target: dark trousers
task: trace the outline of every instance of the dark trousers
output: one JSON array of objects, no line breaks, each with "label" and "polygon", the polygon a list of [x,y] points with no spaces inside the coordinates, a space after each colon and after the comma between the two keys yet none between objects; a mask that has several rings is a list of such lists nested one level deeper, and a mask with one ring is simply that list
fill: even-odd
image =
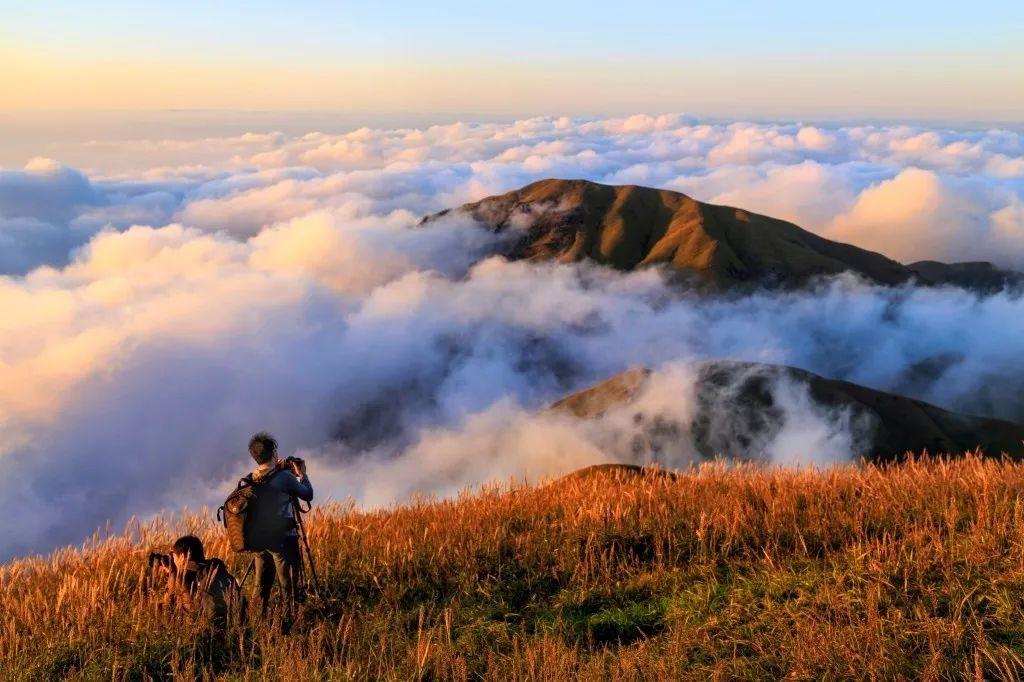
[{"label": "dark trousers", "polygon": [[258,552],[255,556],[255,572],[258,579],[259,596],[262,616],[266,616],[271,593],[275,580],[279,583],[286,610],[286,620],[290,621],[294,615],[296,605],[304,600],[301,576],[302,567],[298,538],[294,536],[287,536],[277,549]]}]

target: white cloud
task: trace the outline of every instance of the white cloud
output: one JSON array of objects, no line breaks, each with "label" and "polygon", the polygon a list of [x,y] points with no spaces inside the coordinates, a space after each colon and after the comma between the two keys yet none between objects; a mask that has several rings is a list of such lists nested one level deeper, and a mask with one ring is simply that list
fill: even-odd
[{"label": "white cloud", "polygon": [[97,204],[103,201],[87,177],[77,170],[64,166],[53,160],[39,157],[31,160],[22,171],[0,170],[0,214],[14,218],[33,218],[45,221],[58,221],[73,216],[77,207]]},{"label": "white cloud", "polygon": [[934,171],[908,167],[893,178],[878,183],[864,190],[850,209],[836,216],[823,232],[825,236],[881,252],[904,262],[928,259],[949,261],[993,260],[1004,265],[1020,267],[1024,262],[1024,242],[1011,236],[1020,233],[1024,228],[1017,206],[1021,200],[1015,193],[1004,194],[976,184],[947,180]]}]

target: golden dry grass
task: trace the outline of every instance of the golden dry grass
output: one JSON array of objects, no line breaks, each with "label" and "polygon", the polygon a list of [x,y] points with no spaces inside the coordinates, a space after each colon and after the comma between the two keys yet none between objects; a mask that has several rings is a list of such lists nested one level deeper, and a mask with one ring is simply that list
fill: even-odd
[{"label": "golden dry grass", "polygon": [[232,628],[223,641],[209,636],[195,622],[162,614],[142,588],[146,549],[168,543],[182,529],[199,532],[215,555],[227,555],[220,532],[208,515],[162,520],[76,550],[13,562],[0,570],[0,679],[140,679],[171,676],[228,679],[736,679],[876,679],[1015,678],[1024,672],[1024,465],[973,457],[957,461],[923,460],[885,467],[868,465],[820,472],[708,466],[677,477],[596,472],[535,488],[494,488],[442,502],[420,501],[392,510],[366,513],[345,505],[318,509],[307,521],[326,595],[313,601],[301,627],[287,638],[260,624]]}]

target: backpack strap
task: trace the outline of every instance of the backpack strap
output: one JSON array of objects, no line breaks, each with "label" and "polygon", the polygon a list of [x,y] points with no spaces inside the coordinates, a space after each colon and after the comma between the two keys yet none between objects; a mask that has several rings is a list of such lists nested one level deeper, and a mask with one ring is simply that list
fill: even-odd
[{"label": "backpack strap", "polygon": [[242,487],[243,480],[248,486],[257,486],[265,484],[275,477],[283,469],[275,468],[257,480],[250,474],[243,478],[239,483],[239,487]]}]

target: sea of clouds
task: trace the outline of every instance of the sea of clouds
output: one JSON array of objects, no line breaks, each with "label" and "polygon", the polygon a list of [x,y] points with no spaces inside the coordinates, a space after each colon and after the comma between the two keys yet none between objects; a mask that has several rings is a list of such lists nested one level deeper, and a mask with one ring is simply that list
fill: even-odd
[{"label": "sea of clouds", "polygon": [[[0,169],[0,455],[7,474],[0,483],[0,559],[80,540],[101,525],[170,508],[217,503],[248,466],[245,442],[260,427],[275,432],[285,451],[310,457],[318,495],[384,505],[417,493],[446,494],[487,480],[537,479],[596,462],[629,460],[684,465],[696,456],[683,437],[676,450],[654,454],[635,447],[634,413],[685,423],[693,413],[693,360],[728,358],[784,363],[978,414],[1024,419],[1024,302],[1012,291],[980,297],[957,289],[879,288],[842,276],[809,291],[712,298],[670,289],[656,269],[623,275],[591,266],[509,262],[499,256],[504,241],[456,215],[426,229],[410,229],[422,215],[553,176],[664,187],[792,220],[823,235],[881,251],[902,261],[987,259],[1006,267],[1024,267],[1024,135],[1015,132],[934,130],[907,126],[810,126],[754,123],[706,124],[680,115],[600,120],[538,118],[519,122],[292,136],[272,132],[212,139],[91,141],[96,163],[79,169],[37,158],[21,169]],[[848,459],[862,441],[845,416],[821,411],[793,386],[778,387],[786,425],[763,452],[772,461],[824,463]],[[539,410],[555,398],[634,365],[661,369],[629,412],[613,411],[590,423]]]}]

